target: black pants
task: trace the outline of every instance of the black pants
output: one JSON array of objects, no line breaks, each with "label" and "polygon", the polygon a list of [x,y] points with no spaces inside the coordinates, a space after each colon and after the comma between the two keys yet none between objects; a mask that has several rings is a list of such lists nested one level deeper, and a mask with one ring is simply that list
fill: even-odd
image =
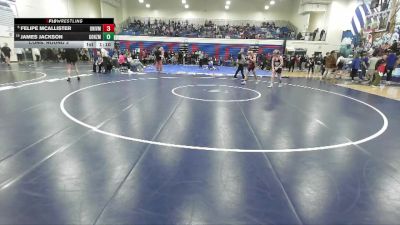
[{"label": "black pants", "polygon": [[244,66],[240,64],[239,63],[237,71],[235,72],[235,76],[234,76],[236,79],[238,72],[239,74],[239,70],[241,72],[243,80],[245,78],[244,73]]},{"label": "black pants", "polygon": [[358,69],[352,69],[351,73],[351,77],[353,81],[355,76],[356,77],[358,74]]},{"label": "black pants", "polygon": [[321,65],[321,75],[324,75],[325,71],[326,70],[324,65]]},{"label": "black pants", "polygon": [[[96,72],[94,73],[99,72],[100,74],[101,70],[101,65],[96,65],[96,63],[93,63],[93,72]],[[95,69],[98,67],[98,70]]]},{"label": "black pants", "polygon": [[310,72],[311,70],[313,74],[314,72],[314,66],[309,66],[308,71],[309,74]]},{"label": "black pants", "polygon": [[392,79],[392,73],[394,69],[392,68],[386,68],[387,72],[387,81],[391,81]]},{"label": "black pants", "polygon": [[294,61],[293,63],[291,63],[289,68],[289,72],[292,71],[290,72],[294,72],[295,65]]}]

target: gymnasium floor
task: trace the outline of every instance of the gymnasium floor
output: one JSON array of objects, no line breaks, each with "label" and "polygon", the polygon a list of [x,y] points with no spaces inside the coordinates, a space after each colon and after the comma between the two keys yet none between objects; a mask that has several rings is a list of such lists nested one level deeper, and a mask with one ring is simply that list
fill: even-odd
[{"label": "gymnasium floor", "polygon": [[0,224],[398,224],[400,220],[400,102],[386,98],[316,80],[297,78],[284,79],[284,87],[268,89],[265,76],[259,84],[250,80],[246,86],[228,76],[218,76],[170,74],[123,74],[101,75],[90,73],[91,65],[81,65],[82,81],[65,82],[65,64],[41,64],[36,67],[14,65],[10,68],[0,65]]}]

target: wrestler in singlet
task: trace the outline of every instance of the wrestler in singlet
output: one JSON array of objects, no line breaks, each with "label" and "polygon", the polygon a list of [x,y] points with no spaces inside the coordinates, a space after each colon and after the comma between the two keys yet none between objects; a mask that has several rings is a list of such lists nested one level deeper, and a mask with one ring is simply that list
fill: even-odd
[{"label": "wrestler in singlet", "polygon": [[258,78],[256,74],[256,58],[255,54],[251,51],[249,51],[248,54],[248,69],[247,73],[245,77],[245,81],[248,80],[248,76],[250,73],[251,71],[254,75],[255,79],[257,83],[259,82]]},{"label": "wrestler in singlet", "polygon": [[279,87],[282,87],[281,80],[281,76],[283,64],[283,59],[281,55],[279,50],[274,50],[271,65],[272,63],[272,73],[271,82],[269,86],[269,87],[273,87],[274,83],[274,79],[277,74],[279,81]]}]

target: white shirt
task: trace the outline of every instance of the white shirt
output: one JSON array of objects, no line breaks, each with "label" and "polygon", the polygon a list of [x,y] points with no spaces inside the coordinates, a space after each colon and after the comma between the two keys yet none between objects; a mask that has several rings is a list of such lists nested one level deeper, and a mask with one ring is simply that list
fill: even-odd
[{"label": "white shirt", "polygon": [[40,50],[37,48],[33,48],[32,51],[33,54],[36,55],[40,55]]},{"label": "white shirt", "polygon": [[103,57],[108,57],[108,51],[106,49],[102,48],[101,51],[102,58]]},{"label": "white shirt", "polygon": [[342,56],[340,56],[337,61],[336,65],[338,66],[341,61],[342,63],[345,58]]}]

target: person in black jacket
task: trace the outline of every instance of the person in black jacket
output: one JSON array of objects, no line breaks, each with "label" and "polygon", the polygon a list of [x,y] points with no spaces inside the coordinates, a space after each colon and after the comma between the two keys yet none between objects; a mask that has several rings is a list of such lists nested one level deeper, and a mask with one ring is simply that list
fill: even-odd
[{"label": "person in black jacket", "polygon": [[9,67],[10,65],[10,61],[11,49],[9,48],[7,43],[5,43],[5,44],[1,49],[1,53],[5,60],[5,64],[6,62]]}]

